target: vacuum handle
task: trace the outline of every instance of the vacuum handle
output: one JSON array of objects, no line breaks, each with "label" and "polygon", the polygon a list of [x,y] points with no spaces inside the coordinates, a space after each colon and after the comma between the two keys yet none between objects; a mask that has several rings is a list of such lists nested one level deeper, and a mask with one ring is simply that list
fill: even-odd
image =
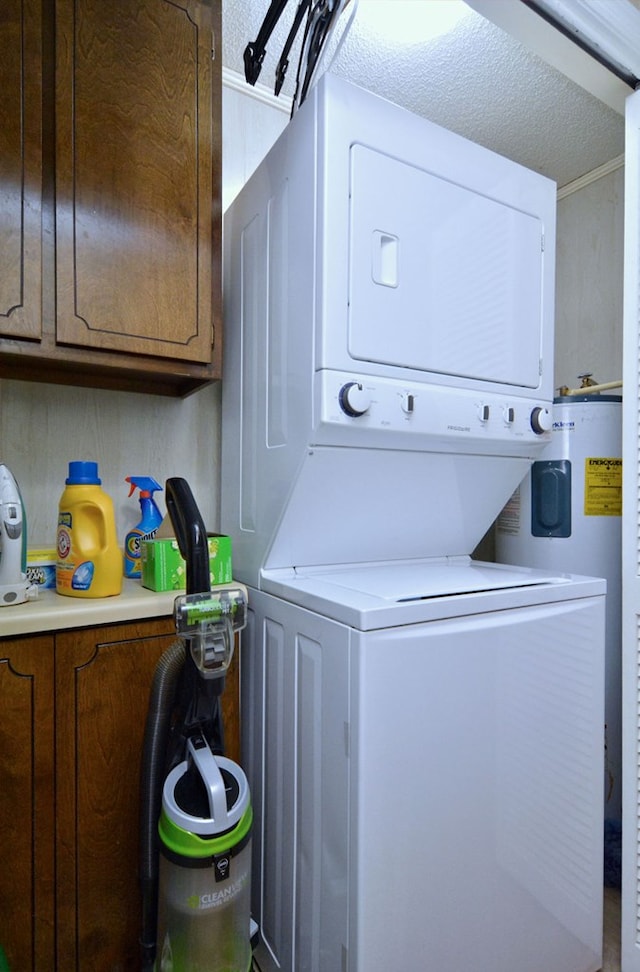
[{"label": "vacuum handle", "polygon": [[166,480],[165,489],[166,504],[174,529],[179,548],[186,565],[186,594],[210,593],[209,555],[207,535],[205,526],[189,485],[184,478],[174,477]]},{"label": "vacuum handle", "polygon": [[188,740],[188,750],[194,761],[201,778],[206,788],[210,814],[210,818],[218,824],[221,830],[226,828],[226,821],[228,813],[225,784],[216,759],[203,735],[197,735]]}]

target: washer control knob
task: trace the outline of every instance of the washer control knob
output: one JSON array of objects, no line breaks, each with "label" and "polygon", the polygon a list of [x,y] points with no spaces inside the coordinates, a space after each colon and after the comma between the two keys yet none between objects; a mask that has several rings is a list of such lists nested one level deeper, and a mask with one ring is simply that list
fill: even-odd
[{"label": "washer control knob", "polygon": [[514,423],[515,419],[515,409],[511,406],[505,406],[503,410],[503,415],[505,424],[510,425]]},{"label": "washer control knob", "polygon": [[371,401],[370,396],[361,383],[353,381],[346,384],[340,389],[339,396],[339,404],[343,411],[348,415],[354,417],[358,417],[366,413],[370,407]]},{"label": "washer control knob", "polygon": [[551,430],[552,426],[552,415],[550,409],[543,407],[535,407],[532,411],[530,420],[532,430],[537,434],[542,434]]}]

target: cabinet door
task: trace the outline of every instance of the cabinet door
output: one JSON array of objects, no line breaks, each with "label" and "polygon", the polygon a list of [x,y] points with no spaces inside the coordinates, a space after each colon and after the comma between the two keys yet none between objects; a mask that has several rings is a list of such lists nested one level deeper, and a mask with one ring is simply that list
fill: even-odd
[{"label": "cabinet door", "polygon": [[[212,63],[214,14],[209,0],[56,0],[56,42],[56,163],[57,339],[59,343],[197,362],[212,361],[212,289],[220,290],[212,275],[214,220]],[[215,18],[219,24],[220,4],[215,1]]]},{"label": "cabinet door", "polygon": [[0,850],[0,941],[6,953],[10,968],[19,972],[36,972],[54,968],[54,787],[53,675],[54,661],[53,638],[44,636],[0,641],[0,820],[2,831]]},{"label": "cabinet door", "polygon": [[0,241],[0,335],[38,339],[41,333],[41,224],[42,202],[42,140],[41,136],[42,90],[42,2],[37,0],[3,0],[0,4],[0,41],[2,52],[0,59]]},{"label": "cabinet door", "polygon": [[58,969],[97,972],[136,970],[139,964],[138,939],[140,924],[140,905],[137,881],[140,759],[149,691],[156,662],[173,640],[172,625],[167,621],[65,632],[56,637],[56,722]]},{"label": "cabinet door", "polygon": [[[142,622],[60,634],[56,637],[56,704],[58,968],[70,972],[136,972],[139,968],[139,938],[141,922],[141,905],[138,881],[139,843],[139,793],[140,763],[149,693],[157,660],[175,638],[173,620]],[[231,758],[237,758],[237,679],[233,673],[228,679],[224,697],[225,723],[230,712],[235,715],[226,749]]]}]

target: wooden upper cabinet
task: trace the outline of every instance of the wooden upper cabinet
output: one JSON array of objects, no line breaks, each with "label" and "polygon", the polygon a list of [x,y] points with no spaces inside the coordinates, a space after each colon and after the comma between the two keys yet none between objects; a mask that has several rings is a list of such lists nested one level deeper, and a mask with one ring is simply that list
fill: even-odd
[{"label": "wooden upper cabinet", "polygon": [[221,270],[221,62],[215,45],[221,29],[221,0],[0,0],[0,377],[183,396],[220,377],[222,317]]},{"label": "wooden upper cabinet", "polygon": [[[213,110],[212,49],[214,44],[211,3],[179,0],[56,0],[56,339],[59,344],[206,363],[211,361],[214,317],[212,269],[213,203]],[[18,135],[0,132],[0,139]]]},{"label": "wooden upper cabinet", "polygon": [[0,335],[37,340],[41,336],[42,258],[41,227],[42,199],[42,0],[3,0],[0,4],[0,41],[3,47],[0,62],[0,87],[2,111],[0,115]]}]

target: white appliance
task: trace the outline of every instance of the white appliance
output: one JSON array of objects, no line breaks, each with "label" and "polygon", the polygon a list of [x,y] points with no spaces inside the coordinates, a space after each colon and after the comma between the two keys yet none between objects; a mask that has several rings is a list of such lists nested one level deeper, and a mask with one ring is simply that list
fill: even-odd
[{"label": "white appliance", "polygon": [[470,554],[548,440],[551,424],[555,210],[555,187],[548,180],[333,76],[325,74],[226,214],[222,527],[233,536],[234,574],[249,587],[250,623],[242,651],[243,761],[255,800],[254,915],[261,926],[260,965],[263,971],[375,972],[431,965],[441,972],[593,972],[600,967],[602,896],[602,744],[604,581],[472,561]]},{"label": "white appliance", "polygon": [[622,814],[621,538],[622,490],[622,398],[614,395],[586,394],[560,397],[555,400],[551,440],[508,502],[497,521],[496,550],[498,559],[504,563],[521,564],[546,570],[581,571],[603,577],[607,583],[605,638],[605,713],[604,818],[620,822]]}]

